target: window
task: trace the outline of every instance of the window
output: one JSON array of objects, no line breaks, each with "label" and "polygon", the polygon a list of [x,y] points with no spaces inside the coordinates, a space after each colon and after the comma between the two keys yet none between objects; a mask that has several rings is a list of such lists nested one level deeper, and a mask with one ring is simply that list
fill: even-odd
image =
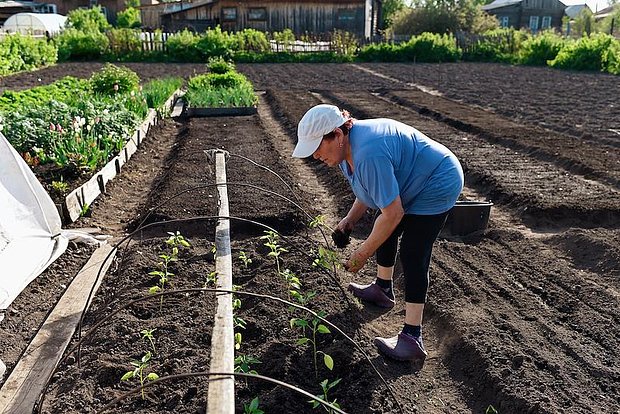
[{"label": "window", "polygon": [[539,26],[539,16],[530,16],[529,27],[532,31],[537,31]]},{"label": "window", "polygon": [[235,7],[224,7],[226,8],[222,8],[221,15],[222,13],[222,20],[225,21],[236,21],[237,19],[237,8]]},{"label": "window", "polygon": [[338,9],[337,14],[337,21],[342,23],[346,23],[351,22],[355,20],[355,10],[353,9]]},{"label": "window", "polygon": [[248,20],[260,21],[264,21],[267,20],[267,15],[266,8],[250,8],[248,12]]},{"label": "window", "polygon": [[503,28],[505,28],[509,27],[509,16],[501,16],[500,19],[500,26]]},{"label": "window", "polygon": [[543,29],[547,29],[551,27],[552,17],[550,16],[543,16],[542,21],[541,28]]}]

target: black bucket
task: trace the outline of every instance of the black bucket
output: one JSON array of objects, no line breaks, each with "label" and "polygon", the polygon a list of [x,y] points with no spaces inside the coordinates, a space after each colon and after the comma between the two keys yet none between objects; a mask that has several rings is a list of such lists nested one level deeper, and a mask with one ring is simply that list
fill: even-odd
[{"label": "black bucket", "polygon": [[467,236],[485,230],[488,224],[492,202],[468,201],[457,201],[455,205],[450,211],[443,229],[440,235],[441,237],[460,236]]}]

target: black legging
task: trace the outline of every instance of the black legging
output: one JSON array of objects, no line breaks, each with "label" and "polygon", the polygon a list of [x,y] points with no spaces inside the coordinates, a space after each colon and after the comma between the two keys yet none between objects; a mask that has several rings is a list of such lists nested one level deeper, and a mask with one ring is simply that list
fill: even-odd
[{"label": "black legging", "polygon": [[429,269],[433,244],[437,238],[446,220],[448,212],[435,215],[424,215],[406,214],[392,234],[379,248],[376,253],[376,260],[378,265],[391,268],[395,263],[399,236],[402,234],[400,245],[400,257],[405,278],[405,301],[409,303],[425,304],[429,282]]}]

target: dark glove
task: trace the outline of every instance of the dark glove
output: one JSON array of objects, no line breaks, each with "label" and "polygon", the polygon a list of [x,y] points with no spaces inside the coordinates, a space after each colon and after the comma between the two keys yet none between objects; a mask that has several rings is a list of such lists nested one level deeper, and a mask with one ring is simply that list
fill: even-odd
[{"label": "dark glove", "polygon": [[332,239],[334,242],[337,248],[343,248],[347,246],[350,242],[350,238],[351,230],[347,230],[343,231],[339,229],[336,229],[331,235]]}]

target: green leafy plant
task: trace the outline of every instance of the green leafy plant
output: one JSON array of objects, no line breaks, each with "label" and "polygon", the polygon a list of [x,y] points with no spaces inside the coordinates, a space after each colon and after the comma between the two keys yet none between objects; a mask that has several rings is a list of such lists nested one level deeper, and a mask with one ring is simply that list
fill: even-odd
[{"label": "green leafy plant", "polygon": [[237,331],[234,335],[234,339],[235,347],[236,350],[239,350],[242,342],[242,334],[238,332]]},{"label": "green leafy plant", "polygon": [[155,342],[154,336],[153,334],[156,330],[156,328],[152,329],[144,329],[140,331],[141,337],[143,339],[144,339],[148,340],[153,350],[153,354],[156,353]]},{"label": "green leafy plant", "polygon": [[259,409],[259,398],[255,397],[250,403],[249,405],[244,404],[244,414],[264,414],[263,410]]},{"label": "green leafy plant", "polygon": [[204,286],[205,288],[209,286],[216,286],[217,284],[217,275],[216,271],[212,271],[207,275],[206,280]]},{"label": "green leafy plant", "polygon": [[234,360],[234,366],[235,364],[234,372],[240,372],[250,374],[254,374],[254,375],[258,374],[256,370],[252,369],[251,365],[261,364],[261,361],[254,357],[250,355],[238,355]]},{"label": "green leafy plant", "polygon": [[[329,370],[333,370],[334,364],[333,358],[326,353],[317,349],[317,334],[329,334],[330,332],[328,327],[321,323],[320,319],[316,318],[312,319],[310,322],[303,318],[292,318],[290,321],[291,328],[301,328],[303,336],[296,341],[296,345],[306,345],[310,344],[312,346],[315,375],[318,376],[318,369],[317,358],[318,354],[322,354],[324,364]],[[324,317],[326,313],[322,312],[318,312],[319,316]],[[306,336],[306,330],[308,330],[311,337]]]},{"label": "green leafy plant", "polygon": [[53,191],[60,195],[64,195],[68,190],[68,183],[64,182],[62,178],[62,176],[60,180],[61,181],[52,181],[52,187]]},{"label": "green leafy plant", "polygon": [[150,362],[152,355],[150,352],[146,352],[146,354],[138,361],[132,361],[131,365],[135,367],[133,370],[127,372],[122,376],[121,381],[127,381],[133,378],[138,378],[140,382],[142,399],[145,400],[144,385],[148,382],[153,381],[159,378],[159,375],[154,372],[151,372],[145,375],[145,372],[150,364]]},{"label": "green leafy plant", "polygon": [[108,63],[105,67],[91,76],[90,83],[93,90],[97,93],[108,95],[127,93],[138,90],[139,82],[139,78],[137,74],[131,70],[125,67],[121,67]]},{"label": "green leafy plant", "polygon": [[89,215],[90,213],[90,206],[88,203],[84,203],[82,206],[80,213],[80,217],[85,217]]},{"label": "green leafy plant", "polygon": [[212,73],[220,74],[224,74],[230,72],[235,72],[235,63],[228,61],[219,55],[218,57],[213,57],[209,58],[207,66],[209,71]]},{"label": "green leafy plant", "polygon": [[[336,399],[330,401],[328,395],[331,389],[335,387],[342,379],[337,379],[331,382],[327,379],[326,379],[319,383],[322,393],[315,396],[319,399],[332,405],[337,408],[340,408],[340,406],[336,401]],[[324,408],[330,414],[334,412],[332,409],[321,404],[315,400],[307,401],[312,404],[314,410],[320,406]]]},{"label": "green leafy plant", "polygon": [[332,250],[324,248],[323,246],[319,246],[318,255],[313,261],[313,266],[317,267],[321,267],[330,270],[334,265],[338,268],[341,267],[340,260],[336,252]]},{"label": "green leafy plant", "polygon": [[171,96],[173,92],[180,88],[183,82],[182,78],[178,77],[168,77],[166,78],[153,80],[144,85],[142,92],[147,102],[148,107],[157,109],[159,110],[170,96]]},{"label": "green leafy plant", "polygon": [[243,264],[246,269],[248,268],[248,265],[252,263],[252,260],[247,256],[246,252],[242,251],[241,251],[239,255],[239,259],[241,260]]},{"label": "green leafy plant", "polygon": [[271,250],[268,254],[268,257],[273,257],[275,261],[278,276],[280,273],[280,258],[281,254],[287,252],[286,248],[281,247],[279,243],[279,238],[278,234],[272,231],[264,231],[265,235],[264,235],[259,238],[267,241],[263,244]]}]

